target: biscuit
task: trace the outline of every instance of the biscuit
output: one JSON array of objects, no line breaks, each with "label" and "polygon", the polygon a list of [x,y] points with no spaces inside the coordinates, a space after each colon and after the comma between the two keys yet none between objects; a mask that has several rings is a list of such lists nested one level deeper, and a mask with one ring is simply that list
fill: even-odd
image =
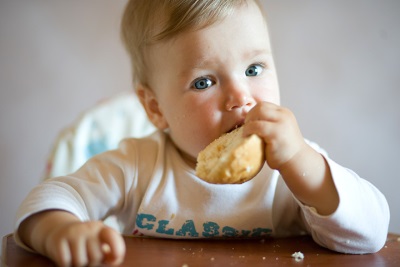
[{"label": "biscuit", "polygon": [[197,155],[196,175],[204,181],[215,184],[236,184],[243,183],[253,178],[261,169],[265,161],[264,156],[264,147],[263,140],[258,136],[254,134],[247,137],[243,137],[243,127],[240,127],[229,133],[223,135],[210,144]]}]

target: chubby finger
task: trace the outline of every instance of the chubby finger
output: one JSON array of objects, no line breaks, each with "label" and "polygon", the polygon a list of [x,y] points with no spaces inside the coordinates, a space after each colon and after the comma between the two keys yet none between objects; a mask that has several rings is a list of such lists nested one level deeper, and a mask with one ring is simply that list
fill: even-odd
[{"label": "chubby finger", "polygon": [[97,238],[90,238],[89,240],[88,238],[86,245],[87,251],[87,255],[89,262],[90,265],[98,265],[102,262],[103,258],[102,244],[101,243]]},{"label": "chubby finger", "polygon": [[279,120],[281,111],[283,109],[282,107],[272,103],[268,102],[261,102],[252,108],[247,115],[245,120],[245,124],[251,121],[275,121]]},{"label": "chubby finger", "polygon": [[68,241],[64,239],[65,240],[61,240],[59,244],[50,248],[47,249],[49,256],[57,265],[58,266],[70,266],[71,264],[72,259]]},{"label": "chubby finger", "polygon": [[88,265],[89,261],[88,260],[87,250],[86,243],[86,239],[84,238],[80,238],[69,242],[69,244],[71,253],[72,261],[73,266],[84,266]]},{"label": "chubby finger", "polygon": [[125,255],[125,249],[126,251],[125,243],[120,233],[111,228],[107,227],[100,230],[99,237],[102,244],[102,252],[104,256],[103,261],[105,263],[115,265],[122,263]]},{"label": "chubby finger", "polygon": [[260,120],[247,120],[243,126],[243,137],[247,137],[254,134],[264,139],[265,138],[270,135],[270,133],[274,128],[274,124],[276,124],[276,122],[272,122],[260,119]]}]

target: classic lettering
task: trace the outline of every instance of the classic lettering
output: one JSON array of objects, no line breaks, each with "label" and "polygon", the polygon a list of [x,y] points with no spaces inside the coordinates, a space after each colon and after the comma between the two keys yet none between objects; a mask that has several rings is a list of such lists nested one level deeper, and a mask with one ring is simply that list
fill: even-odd
[{"label": "classic lettering", "polygon": [[261,228],[263,227],[255,228],[250,230],[246,229],[241,229],[239,230],[233,227],[229,226],[225,226],[221,227],[218,223],[210,221],[203,223],[203,228],[200,234],[196,228],[195,224],[193,220],[186,220],[180,228],[181,229],[175,229],[169,226],[170,222],[169,220],[158,220],[155,216],[150,214],[141,213],[137,215],[136,222],[137,229],[152,230],[156,227],[155,232],[159,234],[170,236],[180,236],[184,237],[188,236],[193,237],[203,237],[207,238],[218,237],[231,237],[229,238],[238,237],[247,238],[252,237],[254,238],[270,236],[272,234],[272,230],[268,228]]}]

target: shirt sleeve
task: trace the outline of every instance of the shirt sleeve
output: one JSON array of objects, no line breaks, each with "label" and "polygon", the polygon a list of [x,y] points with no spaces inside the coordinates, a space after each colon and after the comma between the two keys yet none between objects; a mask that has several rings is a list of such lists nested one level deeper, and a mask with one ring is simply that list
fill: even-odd
[{"label": "shirt sleeve", "polygon": [[73,214],[82,221],[95,220],[102,220],[111,215],[120,212],[126,205],[126,196],[135,185],[136,173],[137,150],[136,142],[134,140],[122,142],[118,150],[107,151],[92,158],[79,169],[75,172],[69,175],[52,178],[36,186],[27,196],[20,206],[17,212],[14,227],[14,236],[18,245],[28,249],[21,241],[17,231],[22,221],[36,213],[48,210],[63,210]]},{"label": "shirt sleeve", "polygon": [[333,179],[335,185],[339,195],[339,204],[336,210],[333,214],[326,216],[319,215],[315,208],[307,206],[297,200],[303,212],[306,225],[315,242],[327,248],[343,253],[358,254],[373,253],[378,251],[384,246],[387,237],[390,215],[388,204],[383,194],[374,186],[369,182],[361,178],[353,171],[343,167],[327,157],[323,150],[322,153],[328,163]]}]

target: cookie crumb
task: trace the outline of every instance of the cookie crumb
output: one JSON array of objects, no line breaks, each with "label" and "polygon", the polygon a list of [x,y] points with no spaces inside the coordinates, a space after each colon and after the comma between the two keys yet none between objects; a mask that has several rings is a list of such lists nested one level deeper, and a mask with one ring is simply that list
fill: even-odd
[{"label": "cookie crumb", "polygon": [[304,254],[301,252],[296,252],[292,254],[292,257],[295,258],[296,261],[298,262],[303,260],[304,258]]}]

